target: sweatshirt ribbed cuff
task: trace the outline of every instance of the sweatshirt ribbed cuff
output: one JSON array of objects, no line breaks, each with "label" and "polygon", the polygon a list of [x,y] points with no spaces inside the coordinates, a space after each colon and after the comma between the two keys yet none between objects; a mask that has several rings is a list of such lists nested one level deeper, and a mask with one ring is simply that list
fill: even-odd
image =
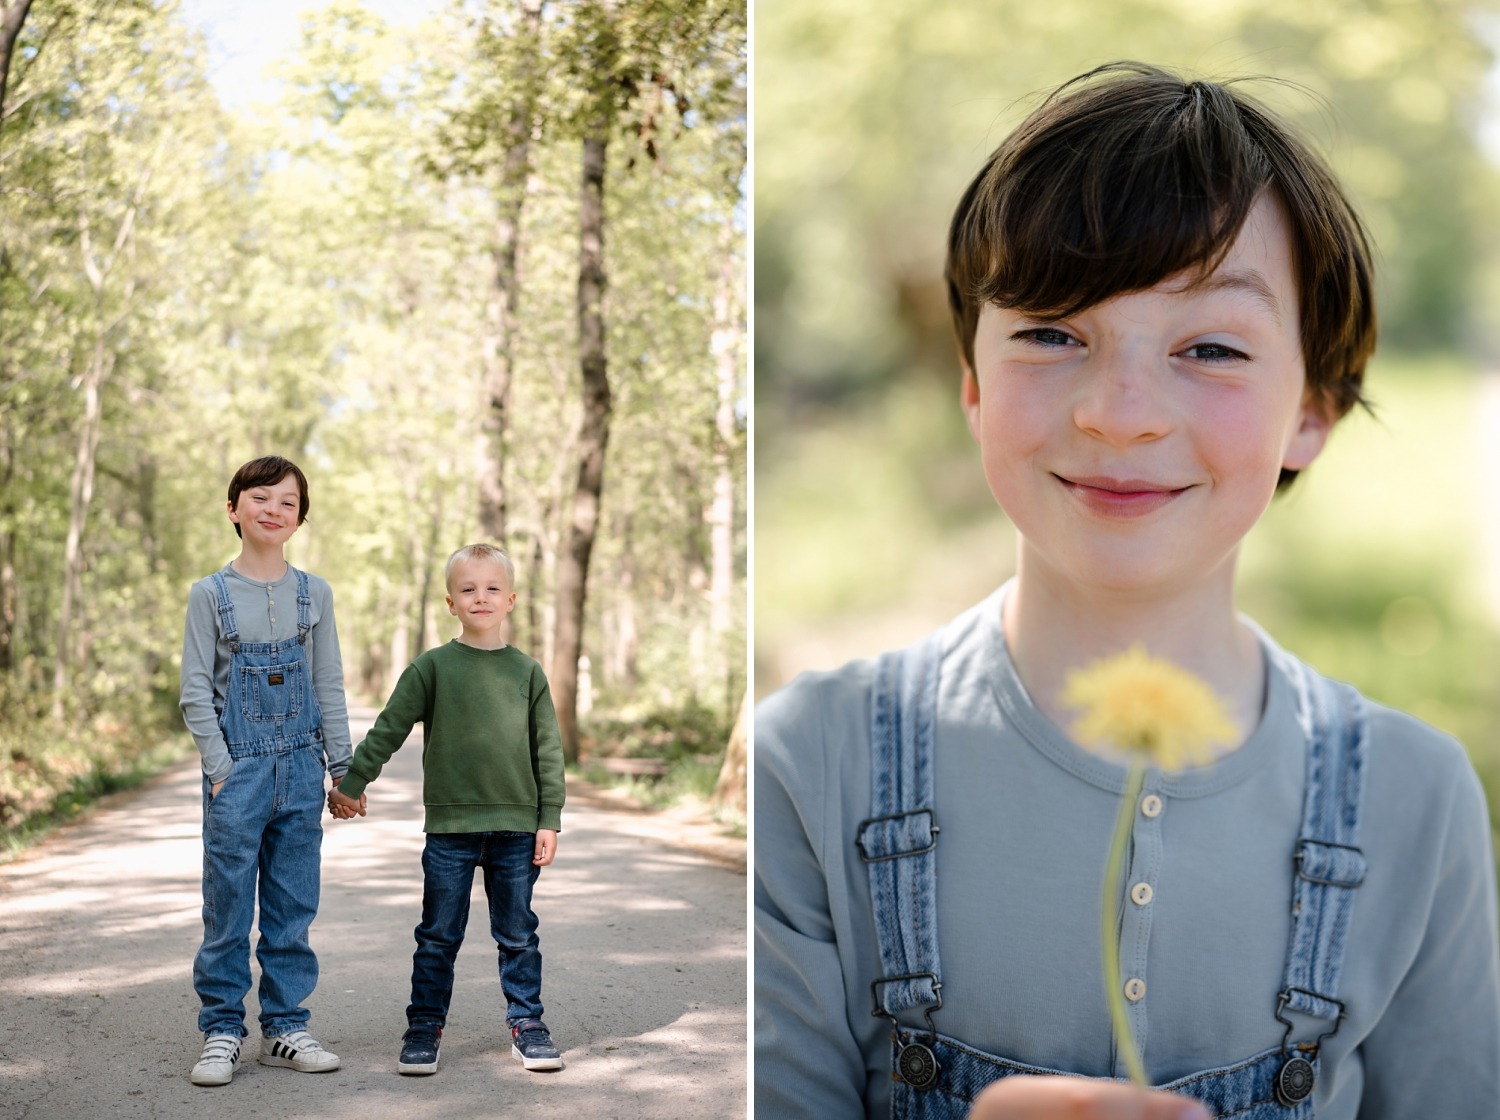
[{"label": "sweatshirt ribbed cuff", "polygon": [[338,789],[343,795],[352,799],[358,799],[364,792],[368,783],[367,781],[351,773],[345,773],[338,783]]}]

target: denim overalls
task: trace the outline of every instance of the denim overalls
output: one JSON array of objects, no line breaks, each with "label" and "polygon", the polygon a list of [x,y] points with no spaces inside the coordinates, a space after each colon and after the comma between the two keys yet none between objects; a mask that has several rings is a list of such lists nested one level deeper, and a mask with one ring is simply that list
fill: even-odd
[{"label": "denim overalls", "polygon": [[[942,1007],[936,924],[936,840],[933,762],[940,651],[939,634],[918,645],[882,656],[872,696],[872,816],[860,825],[854,842],[868,867],[883,976],[872,981],[872,1013],[892,1021],[892,1116],[904,1120],[933,1120],[965,1116],[974,1097],[990,1083],[1013,1074],[1063,1073],[991,1056],[937,1032],[932,1015]],[[1350,687],[1329,682],[1267,641],[1266,648],[1294,685],[1299,722],[1308,740],[1307,771],[1301,830],[1294,856],[1290,943],[1278,1005],[1245,1011],[1273,1016],[1286,1026],[1282,1045],[1230,1065],[1175,1080],[1159,1087],[1201,1101],[1214,1116],[1251,1120],[1312,1120],[1312,1090],[1318,1076],[1318,1043],[1336,1031],[1344,1013],[1337,990],[1355,890],[1364,878],[1365,862],[1357,845],[1364,776],[1366,725],[1362,698]],[[896,1012],[920,1007],[926,1021],[926,1031],[897,1023]]]},{"label": "denim overalls", "polygon": [[221,637],[230,651],[230,675],[219,723],[235,765],[217,796],[210,796],[210,784],[204,779],[203,943],[194,961],[194,983],[202,1004],[198,1025],[205,1034],[246,1035],[244,998],[250,987],[249,936],[259,886],[260,1023],[263,1035],[273,1037],[306,1027],[310,1013],[301,1005],[317,984],[317,962],[307,936],[319,902],[324,774],[321,715],[313,690],[307,648],[311,604],[306,573],[292,568],[297,580],[297,636],[275,642],[241,643],[224,574],[214,573]]}]

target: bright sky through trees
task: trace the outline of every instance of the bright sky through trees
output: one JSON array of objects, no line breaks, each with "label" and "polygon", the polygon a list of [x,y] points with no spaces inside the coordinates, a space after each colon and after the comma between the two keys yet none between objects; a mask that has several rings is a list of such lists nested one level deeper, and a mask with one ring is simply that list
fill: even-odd
[{"label": "bright sky through trees", "polygon": [[[295,48],[301,15],[324,6],[312,0],[260,0],[252,5],[230,0],[183,0],[182,11],[188,22],[204,31],[210,54],[208,77],[226,107],[235,108],[257,101],[269,101],[274,97],[275,83],[266,73],[267,65],[288,54]],[[413,24],[438,8],[442,0],[365,0],[364,7],[380,15],[386,22],[398,25]]]}]

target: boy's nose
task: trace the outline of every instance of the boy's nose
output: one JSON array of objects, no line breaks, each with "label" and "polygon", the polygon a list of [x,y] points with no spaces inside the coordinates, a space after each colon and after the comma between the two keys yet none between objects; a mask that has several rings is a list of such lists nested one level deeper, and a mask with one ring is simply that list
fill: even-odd
[{"label": "boy's nose", "polygon": [[1169,373],[1164,363],[1137,355],[1107,354],[1092,363],[1074,403],[1073,422],[1084,432],[1117,446],[1159,439],[1170,431],[1172,422],[1166,396]]}]

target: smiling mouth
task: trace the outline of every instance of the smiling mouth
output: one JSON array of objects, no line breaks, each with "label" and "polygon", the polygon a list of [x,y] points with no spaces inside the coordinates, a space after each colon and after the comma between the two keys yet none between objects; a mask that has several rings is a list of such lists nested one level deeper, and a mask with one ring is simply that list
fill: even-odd
[{"label": "smiling mouth", "polygon": [[1173,487],[1151,481],[1090,476],[1074,478],[1055,475],[1068,491],[1092,512],[1110,518],[1125,519],[1147,515],[1171,503],[1191,487]]}]

